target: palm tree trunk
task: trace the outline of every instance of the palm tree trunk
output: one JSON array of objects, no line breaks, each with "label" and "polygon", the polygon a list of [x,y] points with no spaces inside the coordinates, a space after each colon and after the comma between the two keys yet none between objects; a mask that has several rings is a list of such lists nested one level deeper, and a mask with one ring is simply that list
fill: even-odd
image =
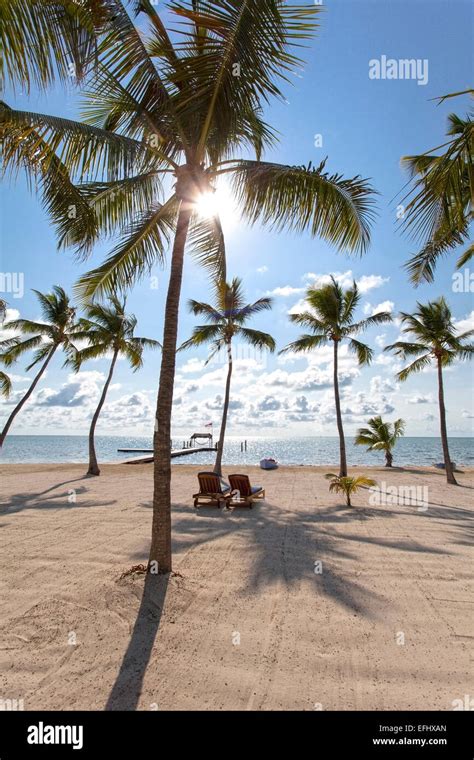
[{"label": "palm tree trunk", "polygon": [[388,467],[392,467],[393,460],[393,456],[390,450],[388,448],[385,453],[385,458],[386,462],[385,466]]},{"label": "palm tree trunk", "polygon": [[0,435],[0,448],[2,447],[9,430],[16,416],[30,397],[46,369],[58,346],[54,345],[41,368],[27,391],[20,401],[11,413]]},{"label": "palm tree trunk", "polygon": [[446,475],[448,484],[458,485],[454,475],[449,451],[447,431],[446,420],[446,414],[444,396],[444,388],[443,379],[441,358],[438,356],[438,380],[440,423],[441,436]]},{"label": "palm tree trunk", "polygon": [[338,373],[338,341],[334,340],[334,387],[337,423],[339,436],[340,456],[340,471],[339,473],[340,477],[347,477],[347,467],[344,430],[342,420],[340,404]]},{"label": "palm tree trunk", "polygon": [[107,395],[108,390],[113,374],[118,355],[118,351],[116,350],[113,355],[108,376],[106,381],[96,410],[93,416],[89,433],[89,462],[88,475],[96,476],[100,476],[100,470],[98,464],[96,455],[94,438],[96,425]]},{"label": "palm tree trunk", "polygon": [[214,469],[214,473],[220,477],[222,477],[222,460],[226,427],[227,422],[230,394],[231,380],[233,368],[232,349],[230,341],[227,346],[228,358],[228,369],[225,393],[223,412],[221,424],[220,434],[215,465]]},{"label": "palm tree trunk", "polygon": [[154,440],[154,480],[152,536],[148,567],[149,571],[164,574],[172,571],[171,540],[171,419],[176,359],[179,307],[184,259],[184,252],[192,211],[192,205],[182,200],[179,212],[171,262],[171,270],[166,303],[161,368],[156,414]]}]

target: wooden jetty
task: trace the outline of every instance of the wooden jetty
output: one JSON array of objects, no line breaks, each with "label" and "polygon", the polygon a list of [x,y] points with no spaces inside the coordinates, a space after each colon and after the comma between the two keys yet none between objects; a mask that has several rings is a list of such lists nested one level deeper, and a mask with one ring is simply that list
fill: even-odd
[{"label": "wooden jetty", "polygon": [[[154,460],[154,453],[153,449],[118,449],[118,453],[143,454],[153,455],[152,456],[142,457],[137,457],[129,460],[125,460],[120,463],[127,464],[139,464],[152,463]],[[210,452],[216,452],[217,446],[213,447],[190,447],[182,449],[174,450],[171,453],[171,459],[173,459],[192,455],[197,453]]]}]

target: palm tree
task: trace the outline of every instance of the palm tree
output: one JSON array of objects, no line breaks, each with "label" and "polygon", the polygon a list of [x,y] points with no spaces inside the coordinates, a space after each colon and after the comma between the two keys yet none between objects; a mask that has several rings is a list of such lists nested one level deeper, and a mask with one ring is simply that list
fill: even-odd
[{"label": "palm tree", "polygon": [[102,358],[111,353],[111,361],[108,375],[101,394],[98,405],[92,419],[89,434],[89,462],[88,475],[99,476],[100,472],[97,460],[94,437],[98,419],[106,399],[107,394],[113,375],[118,356],[124,356],[135,372],[143,366],[143,360],[142,356],[144,348],[157,348],[160,344],[155,340],[137,337],[134,334],[137,322],[135,315],[126,315],[125,310],[125,303],[121,302],[116,296],[110,296],[110,306],[97,303],[89,304],[86,309],[87,317],[79,320],[78,329],[75,334],[76,340],[87,340],[89,345],[73,354],[71,361],[77,372],[85,361]]},{"label": "palm tree", "polygon": [[[95,0],[103,15],[96,26],[97,50],[87,80],[82,122],[2,108],[4,160],[8,172],[23,167],[37,180],[58,231],[61,245],[72,245],[84,256],[101,236],[118,232],[121,239],[103,265],[82,277],[78,289],[84,301],[132,283],[149,271],[151,264],[163,261],[170,238],[174,236],[164,323],[163,348],[154,437],[154,484],[152,538],[148,568],[164,573],[171,572],[171,448],[170,435],[180,296],[186,243],[213,275],[225,280],[224,238],[218,215],[203,220],[196,211],[202,195],[213,195],[221,180],[227,179],[248,222],[272,224],[275,229],[310,230],[341,249],[365,251],[370,239],[373,191],[367,180],[327,173],[324,166],[284,166],[262,160],[263,150],[276,144],[276,132],[263,120],[263,107],[273,98],[282,98],[281,86],[302,64],[294,52],[315,33],[321,8],[289,4],[274,0],[171,0],[166,9],[180,23],[170,36],[155,5],[149,0],[138,0],[133,4],[139,19],[135,25],[121,0]],[[250,152],[254,159],[241,158]]]},{"label": "palm tree", "polygon": [[189,300],[189,309],[196,316],[203,316],[208,324],[196,327],[191,338],[183,344],[181,348],[197,347],[206,343],[211,343],[212,349],[207,363],[222,349],[226,349],[228,367],[220,435],[217,448],[217,453],[214,471],[217,475],[222,476],[222,460],[230,397],[230,391],[233,366],[232,341],[236,337],[260,350],[266,348],[272,352],[275,350],[275,341],[269,334],[245,327],[249,319],[262,311],[271,309],[272,299],[264,297],[251,304],[245,304],[241,278],[234,278],[230,284],[223,282],[217,285],[216,306],[193,300]]},{"label": "palm tree", "polygon": [[411,375],[426,369],[433,361],[437,369],[441,436],[446,474],[448,483],[457,485],[449,453],[444,395],[443,368],[452,364],[457,360],[470,359],[474,351],[474,344],[468,344],[464,342],[474,335],[474,329],[458,334],[453,324],[451,311],[443,296],[425,305],[417,302],[417,310],[412,314],[400,313],[403,326],[402,333],[411,336],[411,342],[399,341],[386,347],[385,351],[392,351],[403,360],[415,358],[413,362],[399,372],[397,376],[400,381],[406,381]]},{"label": "palm tree", "polygon": [[[474,142],[474,124],[470,115],[463,119],[452,113],[448,118],[447,142],[424,154],[404,157],[401,163],[408,169],[413,180],[413,186],[407,197],[411,199],[405,210],[404,223],[405,229],[413,234],[414,238],[422,242],[422,250],[410,259],[406,266],[412,281],[417,285],[424,281],[433,282],[436,264],[440,258],[469,238],[469,229],[474,213],[474,168],[473,164]],[[458,260],[457,269],[463,267],[474,254],[474,246],[472,242]],[[432,151],[443,151],[438,155]]]},{"label": "palm tree", "polygon": [[384,422],[380,416],[376,416],[368,420],[368,428],[362,428],[357,431],[355,440],[355,444],[367,446],[367,451],[385,451],[386,467],[392,467],[393,459],[392,451],[398,438],[404,434],[405,424],[404,419],[398,419],[394,423]]},{"label": "palm tree", "polygon": [[331,282],[318,288],[308,288],[306,299],[308,310],[302,313],[290,315],[291,321],[309,331],[283,349],[280,353],[291,352],[299,353],[311,351],[328,343],[333,343],[333,378],[335,398],[336,415],[340,447],[340,477],[347,477],[347,466],[345,441],[340,401],[338,370],[339,346],[343,341],[348,340],[349,350],[356,355],[359,366],[369,365],[373,356],[373,350],[367,345],[357,340],[354,336],[373,326],[392,321],[391,313],[379,312],[361,321],[354,322],[354,316],[360,301],[360,294],[355,280],[352,287],[344,291],[332,275]]},{"label": "palm tree", "polygon": [[[10,366],[24,354],[31,350],[35,350],[33,360],[26,369],[28,371],[38,364],[42,364],[40,369],[25,394],[10,414],[0,435],[0,447],[2,446],[9,430],[16,416],[30,397],[50,362],[57,349],[61,347],[70,359],[75,347],[72,342],[76,326],[74,321],[76,312],[63,288],[55,285],[51,293],[45,294],[33,289],[39,301],[42,315],[46,322],[36,322],[24,319],[10,320],[4,324],[5,330],[11,330],[20,331],[22,335],[0,341],[1,360],[6,366]],[[24,339],[23,336],[31,336]]]},{"label": "palm tree", "polygon": [[367,487],[373,487],[377,485],[376,481],[374,479],[364,476],[360,476],[354,477],[337,475],[330,473],[325,475],[325,478],[331,481],[329,487],[329,492],[342,493],[346,496],[346,504],[350,507],[352,506],[351,499],[352,494],[356,493],[360,488]]}]

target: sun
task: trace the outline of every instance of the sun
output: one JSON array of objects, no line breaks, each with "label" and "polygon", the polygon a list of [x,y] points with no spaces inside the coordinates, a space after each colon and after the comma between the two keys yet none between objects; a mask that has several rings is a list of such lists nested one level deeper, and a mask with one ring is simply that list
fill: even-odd
[{"label": "sun", "polygon": [[203,219],[208,219],[214,216],[219,216],[222,225],[228,228],[234,226],[237,222],[239,218],[239,213],[233,196],[228,186],[224,184],[220,184],[216,188],[214,192],[207,192],[202,194],[196,202],[196,209],[199,216]]}]

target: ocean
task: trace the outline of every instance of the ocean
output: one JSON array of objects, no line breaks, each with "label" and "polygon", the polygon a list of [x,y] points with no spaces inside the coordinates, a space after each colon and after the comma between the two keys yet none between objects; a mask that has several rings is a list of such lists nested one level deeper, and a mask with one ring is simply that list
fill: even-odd
[{"label": "ocean", "polygon": [[[247,451],[241,451],[241,437],[227,437],[223,460],[226,465],[255,465],[264,457],[273,457],[282,464],[293,465],[334,465],[338,464],[339,450],[338,437],[295,437],[291,438],[261,437],[247,437]],[[6,440],[0,455],[0,462],[19,463],[82,463],[88,461],[88,436],[40,436],[10,435]],[[394,465],[430,466],[443,460],[440,439],[431,437],[404,437],[398,441],[394,453]],[[135,454],[119,454],[117,448],[152,448],[151,439],[146,437],[132,437],[96,436],[96,446],[99,462],[115,462],[132,458]],[[459,465],[474,466],[474,438],[452,437],[450,441],[451,459]],[[347,447],[348,465],[384,465],[384,455],[379,452],[367,453],[364,447],[353,445],[353,438],[347,437]],[[191,464],[208,465],[214,462],[214,453],[200,453],[191,456],[173,460],[173,465]],[[181,448],[183,441],[182,437],[173,441],[175,448]]]}]

